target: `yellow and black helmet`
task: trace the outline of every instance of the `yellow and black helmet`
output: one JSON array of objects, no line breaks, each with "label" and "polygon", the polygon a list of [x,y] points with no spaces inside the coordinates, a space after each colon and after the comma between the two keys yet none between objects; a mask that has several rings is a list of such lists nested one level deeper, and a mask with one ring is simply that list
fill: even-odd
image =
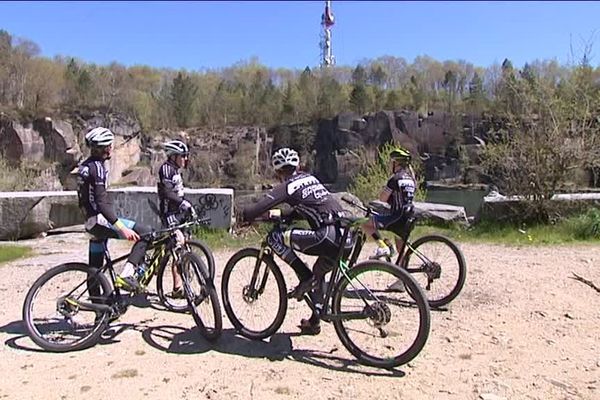
[{"label": "yellow and black helmet", "polygon": [[397,146],[392,149],[390,153],[390,158],[395,161],[404,162],[410,162],[411,158],[411,156],[410,152],[406,149],[400,146]]}]

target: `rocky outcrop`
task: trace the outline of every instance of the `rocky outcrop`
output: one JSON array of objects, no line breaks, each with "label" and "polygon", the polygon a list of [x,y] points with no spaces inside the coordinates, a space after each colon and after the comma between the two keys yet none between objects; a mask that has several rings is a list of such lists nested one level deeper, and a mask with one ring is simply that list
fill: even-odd
[{"label": "rocky outcrop", "polygon": [[146,167],[134,167],[130,170],[125,171],[123,177],[120,179],[119,184],[125,186],[151,186],[156,185],[156,175],[152,174],[150,168]]},{"label": "rocky outcrop", "polygon": [[38,119],[33,122],[33,127],[40,135],[44,142],[44,160],[51,162],[57,162],[63,165],[76,165],[82,154],[71,124],[68,122],[60,120],[55,121],[49,117]]},{"label": "rocky outcrop", "polygon": [[0,121],[0,154],[13,165],[21,165],[21,162],[32,163],[38,162],[44,160],[45,145],[43,139],[37,131],[33,129],[32,123],[23,125],[18,122],[6,119]]},{"label": "rocky outcrop", "polygon": [[342,179],[355,172],[362,166],[362,160],[357,156],[358,151],[370,149],[373,153],[382,144],[393,141],[404,146],[414,153],[418,154],[417,142],[404,131],[399,128],[402,124],[398,123],[393,112],[382,111],[375,114],[367,115],[363,117],[352,113],[342,113],[332,119],[324,119],[319,121],[314,146],[316,152],[315,159],[315,173],[324,183],[335,183],[340,177],[340,168],[342,163],[345,174]]}]

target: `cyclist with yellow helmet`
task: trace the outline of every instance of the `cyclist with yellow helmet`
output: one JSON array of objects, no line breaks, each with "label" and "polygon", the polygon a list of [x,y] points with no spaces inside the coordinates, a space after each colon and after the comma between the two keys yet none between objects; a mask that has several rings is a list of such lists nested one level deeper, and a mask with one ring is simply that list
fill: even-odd
[{"label": "cyclist with yellow helmet", "polygon": [[[387,230],[400,233],[405,226],[408,218],[413,213],[413,201],[416,188],[416,181],[414,171],[411,165],[411,155],[409,151],[399,146],[392,149],[390,153],[390,159],[392,163],[392,175],[379,194],[379,200],[388,204],[390,209],[389,213],[385,213],[375,216],[365,224],[363,226],[364,231],[374,239],[378,246],[372,258],[388,257],[393,255],[395,251],[392,244],[388,241],[382,239],[379,229]],[[397,237],[397,241],[402,240]]]}]

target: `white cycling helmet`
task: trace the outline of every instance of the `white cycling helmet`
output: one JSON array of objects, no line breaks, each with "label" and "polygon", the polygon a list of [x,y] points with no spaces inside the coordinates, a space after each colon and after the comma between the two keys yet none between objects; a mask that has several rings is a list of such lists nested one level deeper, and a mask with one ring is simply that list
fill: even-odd
[{"label": "white cycling helmet", "polygon": [[278,170],[286,166],[298,167],[300,161],[298,153],[294,150],[289,148],[281,148],[274,153],[272,157],[272,164],[274,169]]},{"label": "white cycling helmet", "polygon": [[113,144],[114,140],[114,134],[109,129],[102,127],[92,128],[85,136],[86,144],[90,147],[105,147]]},{"label": "white cycling helmet", "polygon": [[164,144],[164,148],[167,154],[167,156],[176,155],[188,155],[189,153],[189,149],[187,145],[183,142],[178,140],[173,140]]}]

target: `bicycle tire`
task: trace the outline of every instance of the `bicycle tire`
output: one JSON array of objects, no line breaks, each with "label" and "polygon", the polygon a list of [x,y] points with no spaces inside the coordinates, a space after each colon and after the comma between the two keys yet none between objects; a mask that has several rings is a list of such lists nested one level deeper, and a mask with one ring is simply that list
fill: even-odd
[{"label": "bicycle tire", "polygon": [[[205,266],[200,257],[193,253],[189,252],[184,252],[181,258],[183,287],[185,292],[189,308],[195,322],[204,338],[210,341],[215,341],[221,336],[222,330],[222,318],[220,304],[217,292]],[[214,321],[213,327],[200,315],[197,307],[207,300],[206,299],[210,300],[211,311]],[[192,279],[196,279],[200,283],[199,293],[195,292],[191,284]],[[190,264],[192,268],[184,268]]]},{"label": "bicycle tire", "polygon": [[[370,260],[356,265],[347,272],[349,280],[344,276],[338,281],[334,290],[332,305],[332,316],[342,315],[341,302],[347,286],[353,281],[359,283],[358,277],[364,273],[376,271],[390,274],[393,279],[400,280],[413,291],[414,301],[418,309],[418,328],[416,334],[410,346],[399,354],[392,357],[378,357],[372,355],[355,343],[349,334],[350,329],[344,325],[345,319],[339,318],[333,318],[333,325],[340,340],[350,353],[354,355],[361,364],[388,369],[404,364],[415,358],[425,346],[429,335],[431,322],[429,306],[417,282],[407,272],[403,271],[395,265],[384,261]],[[369,310],[375,304],[382,303],[381,301],[369,303]],[[390,312],[387,323],[391,322],[393,316]],[[361,295],[359,303],[366,301]],[[370,295],[371,291],[365,291],[365,295]],[[361,312],[367,312],[367,306]],[[386,350],[392,346],[385,345]],[[381,335],[382,339],[388,337]],[[374,337],[376,335],[366,335]],[[392,334],[392,338],[397,336]]]},{"label": "bicycle tire", "polygon": [[[165,292],[164,287],[165,289],[164,281],[165,277],[164,275],[168,269],[167,267],[172,257],[170,252],[167,252],[162,260],[157,272],[156,283],[157,293],[162,305],[170,311],[175,312],[185,312],[188,310],[188,306],[187,302],[175,302],[170,299]],[[201,253],[208,262],[203,264],[208,266],[211,281],[214,282],[215,268],[215,263],[213,253],[204,242],[197,240],[188,240],[187,242],[190,246],[190,251],[199,256]],[[198,249],[200,253],[194,251],[194,249]]]},{"label": "bicycle tire", "polygon": [[[269,270],[274,278],[277,285],[277,293],[279,304],[274,318],[267,326],[261,329],[250,329],[241,319],[236,313],[232,304],[232,296],[230,284],[231,275],[234,269],[242,259],[247,258],[254,259],[252,265],[257,264],[254,260],[258,258],[260,251],[254,248],[245,248],[235,253],[228,261],[223,271],[221,293],[226,314],[236,331],[244,337],[253,340],[261,340],[269,337],[275,334],[281,326],[285,318],[287,310],[287,293],[285,281],[283,275],[274,260],[269,256],[263,257],[263,262],[266,267],[265,271]],[[247,304],[254,303],[255,299],[250,303],[242,292],[241,296]],[[246,285],[243,290],[248,289]],[[261,279],[256,280],[261,282]]]},{"label": "bicycle tire", "polygon": [[[465,284],[467,271],[465,258],[460,249],[452,240],[442,235],[433,234],[424,236],[417,239],[412,245],[412,249],[408,247],[405,255],[400,261],[400,256],[396,263],[402,268],[412,274],[424,272],[419,268],[410,268],[408,267],[411,256],[415,254],[413,249],[417,249],[427,243],[434,242],[441,243],[448,246],[456,258],[458,268],[458,272],[456,280],[452,285],[452,289],[446,294],[439,298],[434,299],[429,296],[433,295],[426,289],[422,290],[428,300],[430,307],[437,308],[448,304],[458,296],[462,290]],[[442,268],[441,272],[443,275],[443,266],[439,266]]]},{"label": "bicycle tire", "polygon": [[[55,352],[62,352],[75,351],[90,347],[96,344],[109,322],[109,312],[104,312],[99,320],[94,321],[93,328],[89,334],[71,344],[58,344],[45,339],[36,327],[33,320],[32,309],[37,295],[41,288],[49,281],[56,276],[71,271],[79,271],[87,274],[91,269],[87,264],[74,262],[61,264],[50,269],[44,273],[33,283],[26,296],[23,305],[22,316],[24,324],[28,334],[32,341],[46,351]],[[102,272],[96,276],[105,295],[112,293],[112,287],[108,279]],[[77,287],[77,285],[65,291],[65,294]]]},{"label": "bicycle tire", "polygon": [[[193,239],[185,241],[190,247],[190,251],[191,251],[198,255],[202,255],[206,258],[205,263],[209,273],[210,279],[214,282],[216,271],[214,256],[211,250],[205,242],[199,239]],[[200,250],[198,252],[194,251],[194,249]]]}]

